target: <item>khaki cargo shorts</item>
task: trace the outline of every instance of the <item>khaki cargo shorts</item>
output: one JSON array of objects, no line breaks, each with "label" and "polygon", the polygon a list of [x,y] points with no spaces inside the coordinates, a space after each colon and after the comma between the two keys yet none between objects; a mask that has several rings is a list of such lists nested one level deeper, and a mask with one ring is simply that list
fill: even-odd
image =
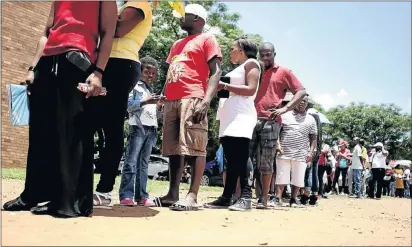
[{"label": "khaki cargo shorts", "polygon": [[163,111],[163,133],[162,152],[163,156],[169,156],[174,155],[187,156],[206,157],[206,149],[208,141],[208,121],[207,116],[198,124],[193,123],[193,115],[196,104],[203,100],[199,98],[187,98],[189,99],[184,99],[165,102]]}]

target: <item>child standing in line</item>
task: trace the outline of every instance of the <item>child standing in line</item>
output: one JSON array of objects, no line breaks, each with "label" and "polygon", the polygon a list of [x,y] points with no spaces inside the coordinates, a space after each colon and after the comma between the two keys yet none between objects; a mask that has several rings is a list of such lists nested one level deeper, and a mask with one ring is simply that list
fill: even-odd
[{"label": "child standing in line", "polygon": [[152,86],[156,80],[159,66],[156,60],[150,57],[146,57],[141,60],[141,66],[142,72],[141,77],[132,91],[129,96],[128,106],[129,120],[129,132],[124,165],[121,177],[121,182],[119,192],[120,200],[120,204],[125,205],[134,205],[136,203],[141,206],[152,206],[155,204],[149,199],[149,195],[146,190],[148,175],[148,163],[152,150],[156,143],[157,139],[157,134],[158,120],[160,117],[160,111],[163,101],[163,96],[154,94]]}]

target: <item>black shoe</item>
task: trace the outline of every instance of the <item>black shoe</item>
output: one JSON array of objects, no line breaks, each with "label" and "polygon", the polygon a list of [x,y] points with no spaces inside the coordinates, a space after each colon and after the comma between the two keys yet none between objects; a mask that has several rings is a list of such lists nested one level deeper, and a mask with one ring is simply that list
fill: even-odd
[{"label": "black shoe", "polygon": [[289,202],[290,207],[294,208],[298,207],[298,205],[296,199],[292,198],[291,198]]},{"label": "black shoe", "polygon": [[228,208],[229,210],[234,211],[250,211],[252,208],[252,204],[251,199],[240,198],[236,203]]},{"label": "black shoe", "polygon": [[318,198],[316,195],[311,195],[309,198],[309,205],[313,205],[312,206],[316,205]]},{"label": "black shoe", "polygon": [[31,212],[32,213],[36,215],[46,215],[51,214],[51,210],[50,203],[47,204],[42,206],[38,206],[34,207],[30,210]]},{"label": "black shoe", "polygon": [[300,203],[303,205],[307,205],[308,200],[309,202],[309,197],[306,195],[302,195],[300,199]]},{"label": "black shoe", "polygon": [[232,200],[231,198],[219,197],[218,196],[217,200],[213,201],[214,202],[204,204],[204,207],[207,208],[217,209],[226,208],[230,207],[232,204]]},{"label": "black shoe", "polygon": [[20,196],[15,199],[7,202],[3,205],[3,209],[6,211],[30,211],[31,208],[37,206],[37,204],[32,204],[26,203],[22,200]]},{"label": "black shoe", "polygon": [[[60,213],[54,208],[53,208],[51,203],[48,203],[42,206],[38,206],[34,207],[30,210],[31,212],[32,213],[36,215],[48,215],[52,216],[56,218],[61,218],[65,219],[72,218],[80,216],[80,215],[69,215]],[[88,216],[92,213],[91,212],[88,214],[81,215],[83,216]]]},{"label": "black shoe", "polygon": [[271,194],[273,195],[270,195],[269,200],[270,201],[272,201],[276,199],[275,195]]}]

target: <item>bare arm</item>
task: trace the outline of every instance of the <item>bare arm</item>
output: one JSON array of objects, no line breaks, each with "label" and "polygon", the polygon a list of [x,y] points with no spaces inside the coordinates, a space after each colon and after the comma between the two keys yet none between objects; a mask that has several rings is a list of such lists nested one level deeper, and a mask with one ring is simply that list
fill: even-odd
[{"label": "bare arm", "polygon": [[121,13],[118,17],[117,22],[115,34],[114,38],[119,38],[123,37],[127,34],[137,25],[142,21],[145,19],[145,15],[142,9],[133,7],[126,7]]},{"label": "bare arm", "polygon": [[285,108],[289,111],[295,108],[297,104],[299,104],[301,101],[305,96],[307,94],[305,89],[301,89],[295,94],[294,95],[290,102],[286,104]]},{"label": "bare arm", "polygon": [[310,151],[308,151],[312,154],[314,153],[317,143],[317,135],[310,134],[309,136],[310,138]]},{"label": "bare arm", "polygon": [[36,52],[34,56],[30,66],[35,68],[43,52],[46,42],[47,42],[50,28],[53,26],[54,18],[54,3],[52,3],[48,19],[42,35],[37,45]]},{"label": "bare arm", "polygon": [[256,63],[252,62],[250,62],[245,65],[245,76],[246,74],[245,81],[245,85],[235,85],[224,83],[225,87],[226,86],[227,90],[235,94],[243,96],[252,96],[255,94],[257,87],[259,79],[260,71],[259,67]]},{"label": "bare arm", "polygon": [[114,35],[116,26],[117,16],[117,9],[116,2],[112,1],[101,1],[100,26],[100,31],[99,29],[100,37],[100,42],[98,50],[98,54],[96,63],[96,67],[97,67],[103,70],[105,69],[111,52]]},{"label": "bare arm", "polygon": [[222,73],[221,70],[221,60],[216,56],[215,56],[208,62],[210,73],[210,78],[209,78],[207,90],[205,96],[203,100],[204,103],[210,103],[217,89],[220,78]]}]

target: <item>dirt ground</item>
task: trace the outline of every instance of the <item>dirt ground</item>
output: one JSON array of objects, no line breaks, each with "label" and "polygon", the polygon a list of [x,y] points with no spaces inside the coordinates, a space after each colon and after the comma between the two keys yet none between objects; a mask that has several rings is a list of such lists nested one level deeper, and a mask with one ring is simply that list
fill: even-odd
[{"label": "dirt ground", "polygon": [[[19,246],[28,245],[35,246],[68,245],[155,246],[214,246],[219,245],[228,246],[303,245],[310,246],[314,245],[403,246],[411,246],[411,200],[405,199],[384,198],[383,200],[356,200],[341,196],[334,196],[327,200],[321,200],[317,207],[310,207],[293,209],[287,208],[275,210],[254,211],[245,213],[222,210],[203,210],[196,212],[172,212],[167,209],[129,208],[115,206],[114,210],[97,210],[92,218],[62,219],[56,219],[49,216],[35,216],[27,212],[2,212],[2,246]],[[2,202],[14,198],[23,188],[23,181],[13,180],[2,180]],[[210,200],[214,197],[218,196],[218,192],[207,192],[200,195],[202,202]]]}]

